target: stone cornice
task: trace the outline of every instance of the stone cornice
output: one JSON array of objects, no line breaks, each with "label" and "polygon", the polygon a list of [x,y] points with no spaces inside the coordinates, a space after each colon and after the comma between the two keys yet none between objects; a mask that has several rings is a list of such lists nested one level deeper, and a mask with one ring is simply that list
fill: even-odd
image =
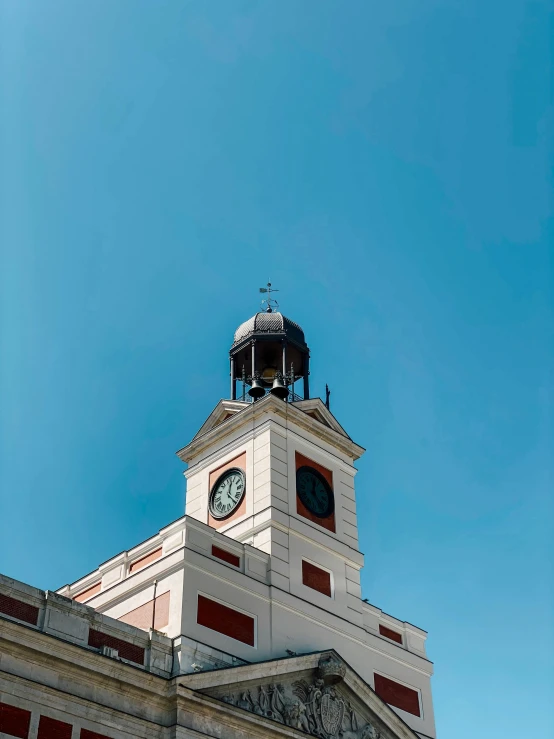
[{"label": "stone cornice", "polygon": [[[42,632],[11,620],[0,617],[0,652],[20,658],[22,665],[40,665],[42,670],[41,675],[41,685],[48,687],[48,682],[45,676],[49,669],[54,674],[63,674],[66,679],[72,683],[83,682],[95,689],[96,702],[102,703],[98,691],[107,690],[119,693],[123,691],[128,696],[140,701],[146,699],[163,701],[167,683],[167,679],[130,664],[103,656],[94,649],[72,643],[48,633]],[[28,678],[22,669],[21,674],[11,673],[22,678]],[[52,683],[51,688],[56,689],[56,685]]]}]

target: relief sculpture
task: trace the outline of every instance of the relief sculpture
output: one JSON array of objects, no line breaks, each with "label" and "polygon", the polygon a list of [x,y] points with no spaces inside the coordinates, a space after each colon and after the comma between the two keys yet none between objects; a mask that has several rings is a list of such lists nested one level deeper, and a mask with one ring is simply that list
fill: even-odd
[{"label": "relief sculpture", "polygon": [[317,679],[311,683],[306,680],[298,680],[285,688],[280,682],[260,686],[255,690],[247,690],[236,696],[226,696],[223,700],[230,704],[303,731],[321,739],[386,739],[376,727],[360,718],[349,703],[342,697],[334,686],[344,677],[344,666],[332,657],[320,661]]}]

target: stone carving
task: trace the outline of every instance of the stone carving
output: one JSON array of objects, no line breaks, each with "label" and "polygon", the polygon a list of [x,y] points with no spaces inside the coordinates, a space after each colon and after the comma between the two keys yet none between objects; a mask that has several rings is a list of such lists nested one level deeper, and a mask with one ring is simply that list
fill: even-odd
[{"label": "stone carving", "polygon": [[293,728],[299,729],[320,739],[385,739],[376,727],[360,718],[347,700],[336,690],[335,685],[343,679],[345,672],[344,664],[331,656],[320,661],[316,679],[311,683],[306,680],[298,680],[285,687],[280,683],[273,683],[259,686],[255,689],[244,690],[236,696],[227,696],[223,698],[225,702],[261,716],[274,720]]},{"label": "stone carving", "polygon": [[332,654],[327,657],[323,657],[319,660],[318,671],[319,676],[324,680],[326,684],[332,684],[340,682],[344,678],[346,669],[345,664],[337,659]]},{"label": "stone carving", "polygon": [[381,739],[381,734],[372,724],[368,723],[359,731],[355,730],[354,731],[350,730],[343,731],[341,735],[341,739]]},{"label": "stone carving", "polygon": [[339,728],[342,727],[344,715],[345,702],[337,697],[332,688],[330,692],[326,692],[321,696],[320,709],[321,723],[326,733],[331,736],[335,736]]}]

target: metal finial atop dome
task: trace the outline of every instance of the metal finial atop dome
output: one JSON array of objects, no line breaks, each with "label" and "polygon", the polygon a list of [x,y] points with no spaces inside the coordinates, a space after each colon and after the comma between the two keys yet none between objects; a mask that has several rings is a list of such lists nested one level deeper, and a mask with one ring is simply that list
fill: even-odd
[{"label": "metal finial atop dome", "polygon": [[271,293],[280,291],[271,287],[271,282],[268,280],[267,287],[263,288],[259,288],[259,292],[268,294],[268,298],[261,301],[263,308],[264,302],[267,306],[265,311],[269,313],[273,312],[273,307],[280,308],[277,300],[271,298]]}]

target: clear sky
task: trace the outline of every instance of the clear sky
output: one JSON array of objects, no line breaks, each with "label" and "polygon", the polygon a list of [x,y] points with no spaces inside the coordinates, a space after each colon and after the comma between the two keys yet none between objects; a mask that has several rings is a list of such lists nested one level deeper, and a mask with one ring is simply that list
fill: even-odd
[{"label": "clear sky", "polygon": [[355,440],[367,448],[357,479],[361,547],[367,557],[362,592],[372,603],[429,631],[428,651],[437,668],[433,686],[438,733],[443,739],[551,737],[554,729],[552,366],[554,295],[551,164],[553,132],[551,39],[547,2],[516,0],[266,0],[66,0],[0,0],[1,187],[0,570],[39,588],[60,588],[183,514],[184,479],[175,451],[189,441],[220,398],[228,395],[228,351],[235,327],[259,308],[258,287],[270,279],[280,291],[281,310],[303,326],[312,352],[312,393],[321,395],[329,382],[333,412]]}]

